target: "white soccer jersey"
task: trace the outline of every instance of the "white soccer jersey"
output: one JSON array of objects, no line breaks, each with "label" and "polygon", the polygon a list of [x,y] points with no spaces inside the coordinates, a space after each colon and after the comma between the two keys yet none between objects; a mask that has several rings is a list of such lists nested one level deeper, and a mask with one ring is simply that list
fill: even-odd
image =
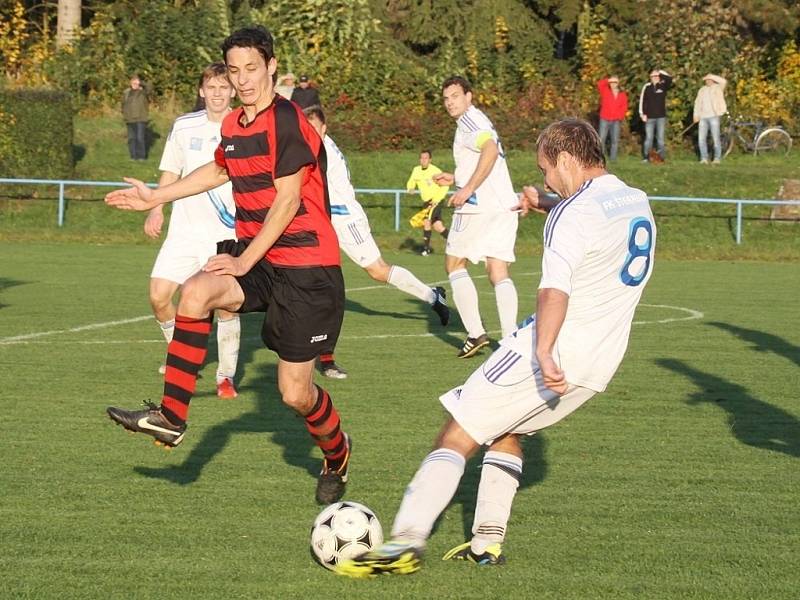
[{"label": "white soccer jersey", "polygon": [[343,222],[362,219],[367,219],[364,209],[356,199],[345,158],[333,140],[327,134],[323,140],[326,153],[327,161],[326,176],[331,207],[331,219],[334,227]]},{"label": "white soccer jersey", "polygon": [[481,145],[489,138],[498,144],[499,154],[489,174],[472,196],[462,207],[456,209],[457,213],[505,212],[519,204],[518,196],[514,191],[507,165],[504,150],[492,123],[484,113],[474,106],[470,106],[466,112],[458,119],[453,146],[453,153],[456,166],[455,171],[455,186],[460,188],[466,185],[478,165]]},{"label": "white soccer jersey", "polygon": [[[613,175],[607,174],[585,182],[573,196],[560,202],[549,214],[544,228],[544,247],[540,288],[555,288],[569,295],[568,309],[554,348],[553,357],[563,370],[569,383],[602,392],[618,368],[626,349],[635,309],[653,269],[656,228],[646,193],[630,187]],[[503,340],[502,344],[529,358],[534,357],[535,321]]]},{"label": "white soccer jersey", "polygon": [[[168,236],[218,241],[235,238],[234,227],[235,206],[230,182],[203,193],[174,201],[172,205]],[[183,177],[214,159],[214,152],[221,139],[221,123],[209,121],[205,110],[180,116],[175,120],[164,148],[159,169],[177,174]]]}]

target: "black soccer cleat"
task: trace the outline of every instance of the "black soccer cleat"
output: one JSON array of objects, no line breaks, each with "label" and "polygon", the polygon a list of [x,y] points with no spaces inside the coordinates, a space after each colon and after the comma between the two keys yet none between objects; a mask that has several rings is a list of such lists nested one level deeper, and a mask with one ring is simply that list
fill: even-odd
[{"label": "black soccer cleat", "polygon": [[479,352],[483,347],[488,346],[490,342],[488,337],[485,333],[475,338],[467,337],[462,347],[457,356],[460,358],[468,358],[473,356]]},{"label": "black soccer cleat", "polygon": [[450,312],[447,305],[446,294],[446,290],[442,287],[437,286],[433,288],[435,299],[431,309],[439,316],[442,327],[448,324],[450,316]]},{"label": "black soccer cleat", "polygon": [[349,464],[352,448],[352,441],[349,435],[344,433],[347,448],[344,460],[342,466],[336,470],[330,469],[327,464],[327,459],[324,459],[322,471],[319,476],[316,491],[316,501],[322,505],[328,505],[336,502],[340,500],[344,494],[347,481]]},{"label": "black soccer cleat", "polygon": [[320,361],[319,368],[320,372],[326,377],[336,379],[346,379],[348,375],[346,370],[342,368],[333,361]]},{"label": "black soccer cleat", "polygon": [[111,419],[129,431],[143,433],[154,437],[156,445],[163,445],[169,448],[176,446],[182,442],[186,431],[186,425],[176,426],[169,421],[155,404],[146,401],[147,410],[129,411],[114,407],[107,407],[107,414]]}]

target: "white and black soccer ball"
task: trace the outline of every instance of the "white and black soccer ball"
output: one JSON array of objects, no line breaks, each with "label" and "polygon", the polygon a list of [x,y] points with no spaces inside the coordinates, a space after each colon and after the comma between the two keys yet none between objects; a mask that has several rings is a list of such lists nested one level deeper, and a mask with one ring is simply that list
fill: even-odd
[{"label": "white and black soccer ball", "polygon": [[312,527],[310,544],[313,556],[322,566],[333,570],[338,562],[354,557],[383,543],[383,534],[381,526],[374,512],[365,506],[355,502],[343,501],[329,505],[317,516]]}]

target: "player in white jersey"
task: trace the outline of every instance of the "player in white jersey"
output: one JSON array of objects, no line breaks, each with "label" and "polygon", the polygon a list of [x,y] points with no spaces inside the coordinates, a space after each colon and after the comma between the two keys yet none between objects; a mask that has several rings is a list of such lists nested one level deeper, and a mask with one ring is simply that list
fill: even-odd
[{"label": "player in white jersey", "polygon": [[460,386],[439,398],[451,415],[438,437],[434,450],[426,457],[406,491],[393,526],[391,542],[339,566],[338,572],[358,578],[378,573],[411,573],[419,568],[419,559],[435,521],[451,500],[463,473],[466,459],[481,446],[489,446],[483,459],[471,540],[453,548],[443,557],[488,566],[505,562],[502,546],[513,501],[522,472],[521,435],[532,435],[561,420],[605,388],[619,366],[627,346],[634,311],[652,271],[656,229],[646,193],[630,187],[606,172],[603,148],[598,135],[588,122],[574,118],[551,124],[538,139],[537,161],[548,186],[564,199],[553,204],[528,187],[521,201],[522,208],[551,209],[545,226],[542,271],[537,300],[537,311],[521,328],[502,340],[500,348]]},{"label": "player in white jersey", "polygon": [[[150,289],[150,302],[167,344],[171,341],[174,330],[175,309],[172,299],[179,287],[206,264],[209,258],[217,254],[217,242],[234,238],[234,207],[231,184],[227,183],[208,192],[178,200],[173,203],[168,232],[151,272]],[[180,116],[175,121],[165,145],[161,160],[159,186],[164,186],[174,182],[213,159],[214,151],[219,144],[222,119],[230,112],[231,100],[235,93],[228,80],[224,63],[214,63],[204,70],[200,78],[198,94],[205,102],[205,109]],[[216,378],[218,396],[222,398],[235,398],[237,394],[233,381],[237,365],[240,337],[239,315],[219,310],[217,314],[217,335],[219,362]],[[160,235],[164,219],[161,205],[150,211],[144,225],[144,232],[155,239]]]},{"label": "player in white jersey", "polygon": [[[335,143],[327,133],[325,115],[320,106],[314,105],[303,110],[307,118],[323,140],[327,159],[326,178],[330,200],[331,220],[337,235],[340,247],[350,259],[365,270],[374,280],[391,285],[427,303],[438,316],[442,325],[449,323],[449,311],[444,288],[428,286],[403,267],[386,263],[371,233],[369,222],[364,209],[356,199],[345,158]],[[345,378],[346,374],[335,362],[332,347],[320,356],[322,373],[329,377]]]},{"label": "player in white jersey", "polygon": [[460,358],[471,357],[490,343],[480,316],[477,290],[467,270],[467,259],[475,264],[483,260],[490,281],[494,287],[502,334],[507,335],[516,328],[518,304],[517,292],[509,274],[509,266],[515,259],[514,250],[518,221],[518,198],[513,189],[501,142],[491,122],[484,113],[472,105],[471,86],[463,77],[451,77],[442,84],[442,91],[446,110],[457,122],[453,151],[456,166],[454,174],[443,173],[434,177],[435,182],[442,185],[456,184],[457,190],[448,203],[456,207],[447,241],[445,266],[452,288],[454,302],[467,332],[467,337],[458,354]]}]

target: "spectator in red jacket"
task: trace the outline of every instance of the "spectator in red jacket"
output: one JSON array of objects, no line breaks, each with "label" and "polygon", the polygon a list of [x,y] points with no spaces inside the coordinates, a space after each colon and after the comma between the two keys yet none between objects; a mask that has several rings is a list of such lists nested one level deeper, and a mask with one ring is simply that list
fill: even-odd
[{"label": "spectator in red jacket", "polygon": [[600,96],[599,123],[598,131],[605,152],[606,144],[606,138],[609,132],[611,133],[611,147],[609,157],[611,161],[616,160],[621,127],[621,123],[625,119],[628,108],[628,97],[626,92],[619,90],[619,78],[613,75],[597,81],[597,86]]}]

